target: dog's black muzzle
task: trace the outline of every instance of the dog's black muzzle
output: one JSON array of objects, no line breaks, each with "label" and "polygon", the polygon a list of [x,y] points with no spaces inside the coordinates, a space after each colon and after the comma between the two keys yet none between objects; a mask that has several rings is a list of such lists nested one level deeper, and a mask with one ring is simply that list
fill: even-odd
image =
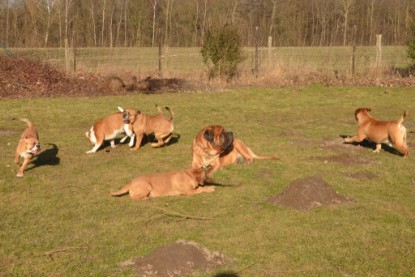
[{"label": "dog's black muzzle", "polygon": [[130,124],[129,114],[125,112],[124,114],[123,112],[123,120],[124,124]]}]

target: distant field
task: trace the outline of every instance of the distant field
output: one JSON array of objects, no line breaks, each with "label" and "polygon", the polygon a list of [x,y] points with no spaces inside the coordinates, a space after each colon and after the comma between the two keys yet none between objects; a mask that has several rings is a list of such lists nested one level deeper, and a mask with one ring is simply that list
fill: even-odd
[{"label": "distant field", "polygon": [[[270,56],[266,48],[259,48],[258,61],[261,69],[271,70],[275,68],[296,69],[315,71],[325,70],[350,71],[352,58],[352,47],[280,47],[271,49]],[[77,67],[93,72],[112,71],[120,70],[136,72],[157,72],[159,63],[158,56],[158,48],[77,48]],[[162,65],[163,70],[184,73],[202,72],[204,66],[200,53],[200,48],[163,48]],[[54,48],[42,48],[38,49],[11,49],[12,52],[22,54],[26,56],[46,60],[59,66],[64,66],[64,49]],[[401,67],[407,65],[409,61],[406,55],[406,47],[398,47],[384,46],[382,50],[382,64],[384,68],[395,66]],[[357,47],[356,54],[355,67],[357,72],[364,72],[374,67],[376,58],[376,47]],[[251,48],[244,49],[246,59],[242,68],[249,71],[255,67],[255,49]]]},{"label": "distant field", "polygon": [[[413,276],[415,265],[415,108],[415,94],[412,88],[347,88],[313,86],[305,88],[248,89],[206,93],[135,94],[120,96],[71,98],[62,97],[12,100],[3,98],[0,103],[0,163],[0,276],[134,276],[132,267],[120,265],[131,259],[147,255],[159,247],[181,240],[194,241],[210,250],[223,254],[230,262],[210,273],[199,272],[196,276],[336,276]],[[251,165],[242,164],[227,167],[211,176],[218,185],[215,192],[186,197],[167,197],[135,202],[127,196],[114,199],[108,192],[119,188],[138,175],[182,169],[191,165],[191,143],[196,133],[207,124],[221,124],[245,142],[258,154],[272,154],[279,157],[279,161],[254,161]],[[135,153],[125,144],[109,151],[108,145],[95,154],[86,154],[92,147],[84,135],[95,120],[116,111],[117,106],[130,106],[151,114],[156,113],[155,104],[171,106],[175,113],[175,131],[182,136],[166,147],[154,149],[148,143]],[[372,153],[373,145],[343,145],[341,136],[350,136],[356,133],[354,109],[370,106],[374,117],[387,120],[397,120],[406,108],[410,112],[404,123],[408,130],[409,158],[405,159],[387,147],[378,154]],[[296,180],[319,176],[337,193],[355,199],[353,203],[323,206],[307,211],[272,205],[267,201],[268,197],[279,195]],[[37,125],[43,151],[20,179],[15,176],[18,167],[12,161],[18,138],[25,127],[24,123],[10,119],[21,116],[29,118]],[[191,217],[178,217],[173,214],[189,215]]]}]

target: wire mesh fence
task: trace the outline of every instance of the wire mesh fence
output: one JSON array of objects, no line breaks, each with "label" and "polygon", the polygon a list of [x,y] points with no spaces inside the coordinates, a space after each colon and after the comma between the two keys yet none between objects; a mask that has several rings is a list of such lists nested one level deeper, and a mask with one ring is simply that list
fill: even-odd
[{"label": "wire mesh fence", "polygon": [[[402,68],[410,65],[411,61],[407,56],[406,47],[402,46],[382,46],[380,55],[375,46],[358,46],[353,51],[353,47],[275,47],[243,48],[245,59],[239,70],[246,72],[253,72],[257,69],[261,75],[274,70],[299,70],[313,72],[343,72],[349,74],[355,73],[362,74],[380,67],[382,70],[394,68]],[[104,73],[128,71],[138,74],[161,74],[170,76],[176,74],[203,74],[206,70],[199,48],[179,48],[167,47],[163,48],[160,56],[158,47],[150,47],[132,48],[83,48],[71,49],[71,70],[82,70],[97,73]],[[65,68],[65,48],[40,48],[38,49],[10,49],[12,53],[31,58],[43,60],[61,68]]]}]

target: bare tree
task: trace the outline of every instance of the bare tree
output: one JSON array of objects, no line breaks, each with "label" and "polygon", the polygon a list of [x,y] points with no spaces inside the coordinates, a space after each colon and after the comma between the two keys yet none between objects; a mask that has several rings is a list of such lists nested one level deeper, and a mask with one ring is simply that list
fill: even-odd
[{"label": "bare tree", "polygon": [[104,42],[105,26],[105,22],[106,10],[106,6],[107,0],[103,0],[102,13],[101,31],[101,46],[104,47]]},{"label": "bare tree", "polygon": [[152,33],[151,46],[154,47],[155,37],[155,32],[156,18],[156,14],[157,0],[149,0],[151,4],[153,9],[152,26]]},{"label": "bare tree", "polygon": [[347,36],[348,24],[349,14],[353,4],[354,0],[342,0],[342,11],[344,20],[343,41],[343,46],[345,46],[347,42]]}]

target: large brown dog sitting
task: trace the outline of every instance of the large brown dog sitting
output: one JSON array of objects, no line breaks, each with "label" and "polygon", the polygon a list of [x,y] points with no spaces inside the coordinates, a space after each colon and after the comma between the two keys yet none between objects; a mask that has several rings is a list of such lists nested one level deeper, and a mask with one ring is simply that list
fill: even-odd
[{"label": "large brown dog sitting", "polygon": [[24,174],[23,172],[30,161],[33,157],[35,155],[39,152],[40,148],[39,139],[38,133],[32,122],[25,118],[21,118],[20,120],[27,123],[28,127],[24,131],[21,136],[16,149],[15,159],[15,163],[19,165],[19,159],[21,156],[24,160],[16,176],[21,178]]},{"label": "large brown dog sitting", "polygon": [[137,113],[137,117],[133,125],[133,130],[136,136],[136,141],[135,146],[130,150],[136,150],[140,148],[143,136],[145,135],[154,134],[155,138],[157,139],[157,143],[152,143],[151,146],[154,147],[159,147],[169,142],[173,134],[174,127],[173,124],[173,118],[174,114],[171,108],[165,106],[165,108],[170,114],[170,118],[166,118],[161,112],[160,107],[156,106],[160,113],[152,116],[144,114],[139,111]]},{"label": "large brown dog sitting", "polygon": [[218,125],[209,125],[200,130],[197,134],[193,141],[192,146],[192,153],[193,157],[192,162],[192,167],[197,168],[208,168],[208,175],[212,173],[216,168],[212,167],[219,162],[220,154],[222,153],[231,146],[234,140],[233,133],[231,132],[226,132],[222,126]]},{"label": "large brown dog sitting", "polygon": [[206,178],[206,173],[204,169],[198,168],[191,168],[191,169],[180,171],[174,171],[166,173],[142,175],[134,179],[120,190],[110,193],[114,196],[120,196],[129,193],[132,200],[144,200],[153,197],[169,196],[192,195],[204,192],[213,192],[215,189],[214,185],[205,187],[201,186],[204,182]]},{"label": "large brown dog sitting", "polygon": [[358,123],[358,127],[357,136],[345,138],[345,142],[360,142],[367,139],[376,143],[376,148],[373,152],[378,153],[381,149],[381,144],[386,143],[390,145],[392,143],[399,152],[403,153],[404,157],[408,157],[409,151],[406,141],[406,128],[402,124],[403,120],[408,115],[406,110],[401,117],[396,121],[379,121],[375,119],[369,115],[370,108],[358,108],[355,112],[355,117]]}]

